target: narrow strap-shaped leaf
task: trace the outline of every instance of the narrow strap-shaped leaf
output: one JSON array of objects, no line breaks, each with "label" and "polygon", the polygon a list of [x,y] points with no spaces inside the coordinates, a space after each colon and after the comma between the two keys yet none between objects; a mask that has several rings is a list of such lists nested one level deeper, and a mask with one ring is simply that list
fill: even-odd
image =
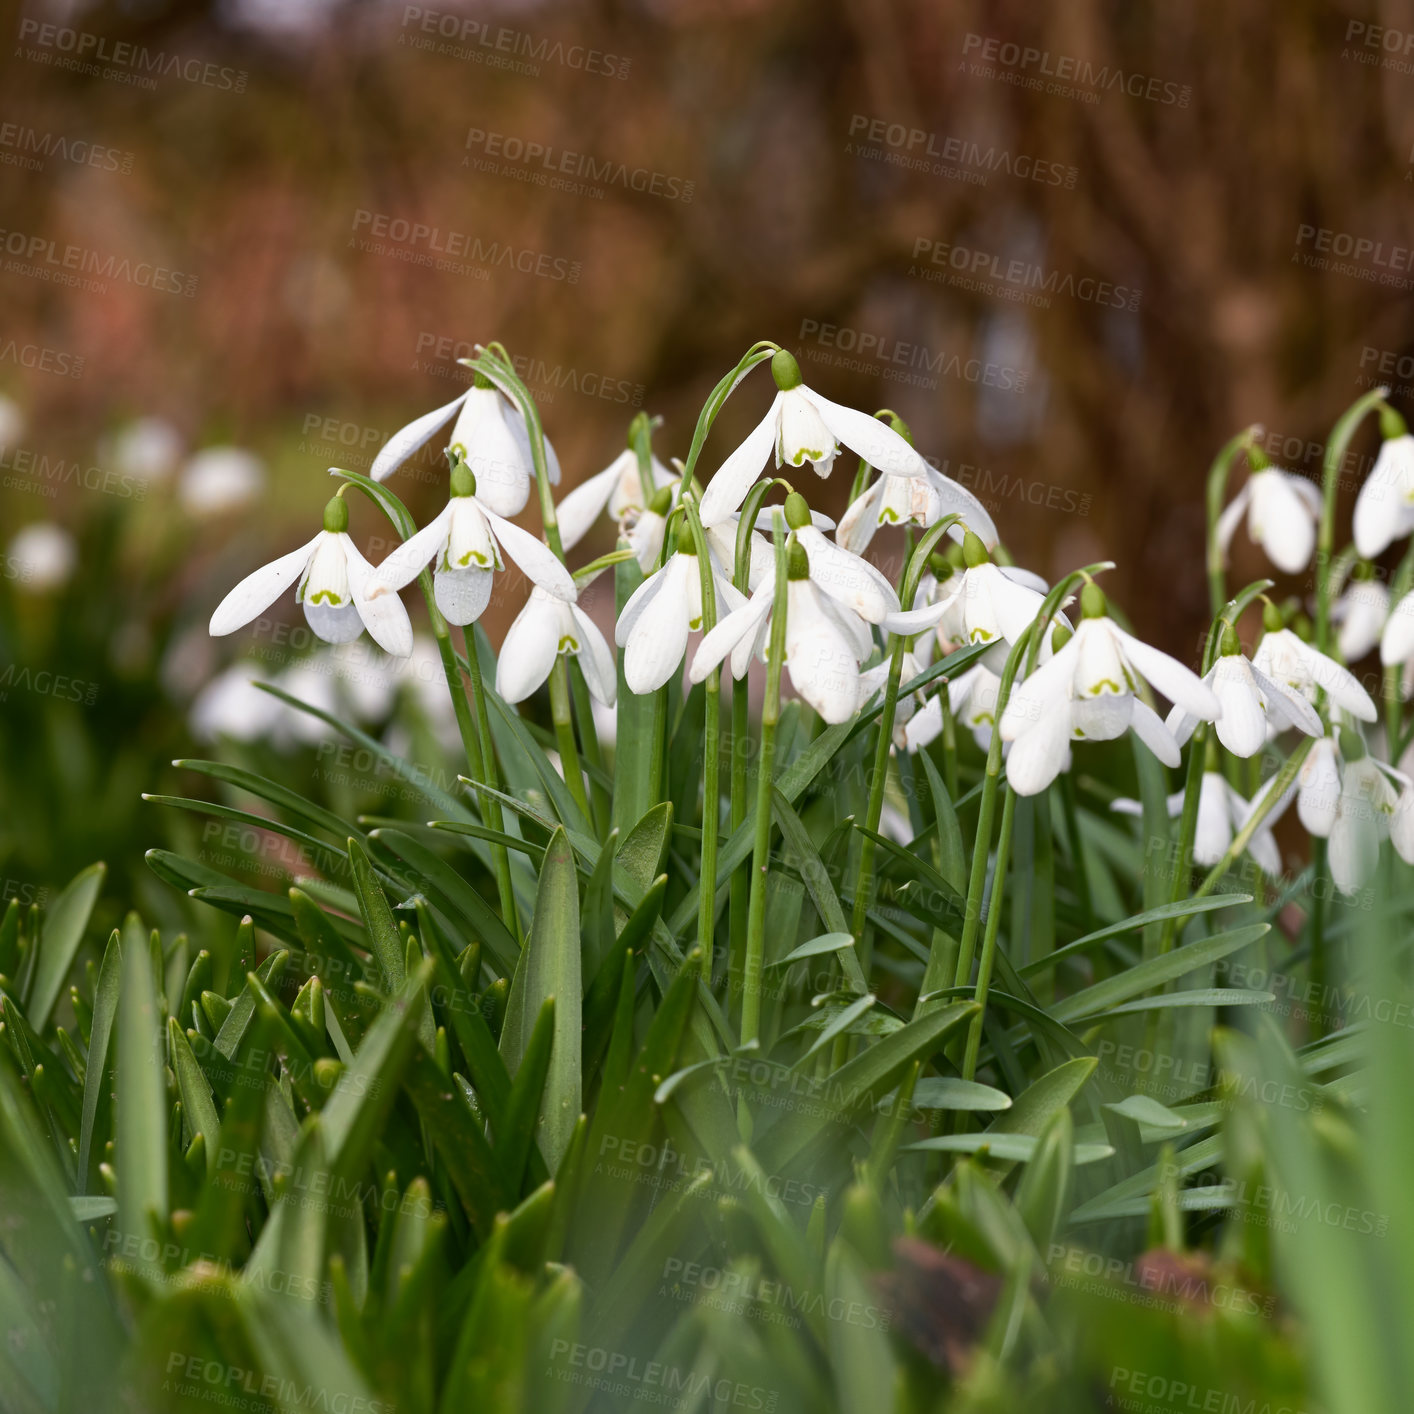
[{"label": "narrow strap-shaped leaf", "polygon": [[121,946],[119,932],[115,929],[109,939],[99,970],[94,994],[92,1023],[86,1062],[77,1173],[79,1194],[86,1193],[96,1123],[100,1102],[107,1094],[107,1063],[109,1043],[117,1011],[122,979]]},{"label": "narrow strap-shaped leaf", "polygon": [[556,1002],[554,997],[547,997],[542,1005],[514,1079],[503,1126],[497,1134],[495,1152],[506,1180],[515,1194],[519,1192],[541,1114],[555,1037],[554,1018]]},{"label": "narrow strap-shaped leaf", "polygon": [[35,968],[25,1000],[27,1017],[34,1030],[42,1034],[76,956],[106,873],[106,865],[97,863],[81,871],[46,908]]},{"label": "narrow strap-shaped leaf", "polygon": [[550,1168],[558,1167],[582,1108],[582,972],[577,874],[572,849],[563,830],[557,830],[548,846],[531,927],[512,982],[499,1048],[513,1077],[518,1071],[530,1045],[531,1035],[545,1000],[555,999],[554,1041],[539,1125],[540,1147]]},{"label": "narrow strap-shaped leaf", "polygon": [[392,993],[402,989],[406,974],[404,947],[389,904],[363,845],[351,837],[347,846],[355,891],[368,935],[371,950],[381,969],[386,990]]},{"label": "narrow strap-shaped leaf", "polygon": [[[116,1089],[116,1142],[115,1163],[118,1179],[118,1230],[131,1237],[148,1238],[152,1217],[165,1224],[168,1216],[167,1125],[168,1110],[159,1012],[149,949],[138,942],[140,928],[125,926],[125,942],[122,952],[123,979],[118,1021]],[[157,1271],[156,1260],[139,1253],[137,1264]]]}]

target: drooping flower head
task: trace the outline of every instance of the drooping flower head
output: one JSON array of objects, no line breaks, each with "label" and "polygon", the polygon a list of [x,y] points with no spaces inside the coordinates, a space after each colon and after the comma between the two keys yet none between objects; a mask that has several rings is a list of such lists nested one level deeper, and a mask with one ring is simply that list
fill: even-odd
[{"label": "drooping flower head", "polygon": [[[577,545],[601,514],[606,512],[632,544],[638,539],[635,549],[640,566],[646,574],[661,548],[663,526],[679,480],[654,454],[649,459],[650,492],[646,495],[636,450],[630,445],[605,468],[570,491],[555,509],[563,548],[568,550]],[[643,553],[654,534],[652,520],[656,519],[656,542],[648,555]]]},{"label": "drooping flower head", "polygon": [[1414,527],[1414,442],[1402,417],[1390,407],[1380,409],[1381,432],[1384,439],[1371,472],[1358,494],[1353,515],[1353,537],[1358,554],[1366,560],[1381,554],[1392,542],[1410,534]]},{"label": "drooping flower head", "polygon": [[1082,618],[1072,637],[1062,629],[1052,631],[1054,654],[1011,693],[999,726],[1003,740],[1014,743],[1008,759],[1008,779],[1018,794],[1030,795],[1046,788],[1065,765],[1071,740],[1111,740],[1131,728],[1164,765],[1178,766],[1180,758],[1176,742],[1156,713],[1135,694],[1141,676],[1177,705],[1208,722],[1219,718],[1222,708],[1215,694],[1187,667],[1122,630],[1107,615],[1104,593],[1091,582],[1081,594]]},{"label": "drooping flower head", "polygon": [[[619,615],[615,634],[616,642],[625,649],[624,669],[626,685],[635,693],[651,692],[664,685],[682,661],[690,632],[703,627],[703,600],[700,563],[689,524],[684,520],[679,527],[676,552],[634,592]],[[733,587],[716,561],[709,562],[718,619],[745,605],[748,600]]]},{"label": "drooping flower head", "polygon": [[1313,704],[1322,690],[1332,703],[1363,721],[1375,722],[1378,714],[1374,702],[1359,681],[1344,667],[1306,642],[1290,629],[1283,627],[1280,612],[1269,603],[1264,610],[1264,634],[1252,658],[1252,666],[1274,682],[1303,696]]},{"label": "drooping flower head", "polygon": [[[519,513],[527,502],[534,469],[529,433],[522,413],[484,374],[477,372],[473,386],[447,404],[412,421],[392,436],[376,456],[371,471],[373,480],[383,481],[456,417],[446,446],[459,453],[476,477],[480,501],[504,517]],[[560,466],[548,437],[544,441],[548,477],[553,485],[560,481]]]},{"label": "drooping flower head", "polygon": [[403,657],[412,652],[412,631],[407,612],[397,594],[384,592],[374,579],[375,571],[348,535],[348,507],[338,493],[325,506],[323,530],[303,546],[253,572],[231,590],[212,615],[208,631],[215,637],[227,635],[249,623],[297,581],[296,597],[313,632],[329,643],[351,642],[365,627],[377,643],[388,652]]},{"label": "drooping flower head", "polygon": [[1322,511],[1321,490],[1310,480],[1275,468],[1261,452],[1254,448],[1248,454],[1252,471],[1246,484],[1220,516],[1216,530],[1218,542],[1225,555],[1245,510],[1249,536],[1282,572],[1295,575],[1308,566],[1316,543],[1316,526]]},{"label": "drooping flower head", "polygon": [[[1244,828],[1254,807],[1226,781],[1221,772],[1208,766],[1202,774],[1193,846],[1193,863],[1209,869],[1224,858],[1236,834]],[[1281,854],[1271,830],[1271,820],[1267,819],[1253,833],[1246,850],[1256,864],[1271,878],[1281,874]],[[1141,817],[1144,809],[1139,801],[1121,797],[1112,803],[1111,810]],[[1166,807],[1170,817],[1181,817],[1186,792],[1180,791],[1167,798]]]},{"label": "drooping flower head", "polygon": [[[1302,691],[1269,677],[1244,656],[1235,632],[1230,625],[1224,627],[1217,659],[1201,681],[1212,689],[1223,709],[1215,725],[1219,742],[1236,756],[1249,759],[1280,731],[1293,726],[1310,736],[1320,736],[1324,729],[1320,718]],[[1165,723],[1180,747],[1190,738],[1200,718],[1176,704]]]},{"label": "drooping flower head", "polygon": [[567,569],[548,547],[524,530],[501,517],[478,497],[479,483],[459,453],[454,453],[449,501],[436,518],[393,551],[377,569],[370,597],[399,590],[413,579],[431,562],[434,567],[434,594],[439,610],[449,622],[465,626],[480,617],[490,600],[494,572],[505,569],[500,550],[504,550],[534,584],[569,603],[576,598],[575,584]]},{"label": "drooping flower head", "polygon": [[906,477],[925,477],[928,465],[900,434],[879,420],[833,402],[805,386],[797,361],[786,350],[778,350],[770,361],[778,392],[764,418],[719,468],[703,495],[701,513],[705,524],[721,520],[740,506],[770,455],[774,454],[776,466],[800,467],[809,462],[820,477],[828,477],[842,442],[883,472]]},{"label": "drooping flower head", "polygon": [[617,692],[615,658],[601,632],[577,602],[566,601],[537,584],[504,638],[497,661],[496,690],[505,701],[513,704],[524,700],[547,680],[559,655],[576,656],[591,695],[605,706],[613,706]]}]

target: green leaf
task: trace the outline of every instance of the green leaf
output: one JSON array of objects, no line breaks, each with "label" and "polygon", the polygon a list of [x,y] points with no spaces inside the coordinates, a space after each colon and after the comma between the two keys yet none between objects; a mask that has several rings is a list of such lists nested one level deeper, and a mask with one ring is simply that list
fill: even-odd
[{"label": "green leaf", "polygon": [[538,1132],[542,1151],[551,1168],[558,1167],[582,1108],[581,1043],[582,986],[577,874],[573,852],[562,828],[549,841],[531,926],[512,984],[499,1049],[512,1075],[517,1072],[527,1051],[535,1022],[546,999],[555,999],[554,1043]]},{"label": "green leaf", "polygon": [[1107,1103],[1103,1108],[1149,1128],[1168,1131],[1179,1130],[1187,1127],[1188,1121],[1150,1096],[1135,1093],[1118,1102]]},{"label": "green leaf", "polygon": [[1098,943],[1148,925],[1171,919],[1182,919],[1199,914],[1250,902],[1251,896],[1229,894],[1160,905],[1094,931],[1035,961],[1017,969],[1023,978],[1052,966]]},{"label": "green leaf", "polygon": [[768,968],[785,966],[823,953],[834,952],[853,947],[855,941],[852,934],[846,931],[824,933],[799,945],[789,953],[766,964]]},{"label": "green leaf", "polygon": [[555,997],[547,997],[543,1002],[523,1057],[516,1071],[502,1129],[498,1132],[495,1153],[507,1182],[514,1193],[519,1194],[542,1111],[542,1100],[548,1101],[546,1086],[555,1038],[554,1015],[556,1006]]},{"label": "green leaf", "polygon": [[[1009,1162],[1031,1162],[1042,1147],[1042,1140],[1030,1135],[986,1132],[935,1136],[904,1146],[906,1151],[937,1151],[976,1154]],[[1112,1157],[1115,1151],[1111,1145],[1091,1143],[1074,1145],[1074,1165],[1083,1166]]]},{"label": "green leaf", "polygon": [[1062,1063],[1040,1077],[1015,1098],[1011,1107],[991,1123],[987,1133],[993,1135],[1008,1133],[1036,1137],[1043,1133],[1055,1114],[1068,1105],[1094,1073],[1099,1061],[1092,1057],[1078,1057]]},{"label": "green leaf", "polygon": [[356,839],[349,838],[347,847],[356,895],[367,931],[372,952],[382,971],[385,989],[390,993],[399,991],[405,982],[406,972],[404,947],[389,904],[364,848]]},{"label": "green leaf", "polygon": [[40,950],[26,1000],[27,1020],[36,1032],[43,1033],[76,956],[106,873],[106,864],[97,863],[80,872],[45,910],[43,930],[38,946]]},{"label": "green leaf", "polygon": [[1103,1012],[1141,993],[1164,985],[1250,945],[1270,931],[1270,924],[1258,923],[1201,939],[1162,955],[1151,958],[1068,997],[1049,1008],[1050,1016],[1066,1023]]},{"label": "green leaf", "polygon": [[917,1082],[911,1102],[915,1108],[929,1110],[998,1111],[1010,1108],[1012,1101],[1004,1092],[987,1085],[954,1077],[924,1077]]},{"label": "green leaf", "polygon": [[[658,693],[636,694],[628,689],[623,672],[623,654],[616,654],[618,684],[613,772],[613,799],[611,824],[623,836],[653,806],[652,781],[655,744],[654,718],[661,700]],[[630,560],[616,565],[614,575],[616,612],[621,614],[629,598],[645,580],[637,562]]]},{"label": "green leaf", "polygon": [[210,1086],[177,1019],[168,1017],[168,1046],[186,1121],[195,1136],[203,1137],[207,1171],[213,1171],[216,1163],[220,1123]]},{"label": "green leaf", "polygon": [[115,928],[105,949],[95,988],[89,1045],[86,1063],[77,1173],[78,1189],[81,1194],[87,1191],[95,1127],[100,1103],[108,1097],[108,1050],[114,1021],[117,1016],[123,970],[119,934]]},{"label": "green leaf", "polygon": [[[118,1178],[118,1230],[131,1237],[149,1238],[153,1218],[165,1225],[168,1216],[167,1103],[160,1019],[149,950],[137,919],[131,914],[124,926],[125,939],[122,954],[123,979],[118,1018],[116,1112],[116,1167]],[[138,1265],[156,1271],[156,1260],[138,1255]]]}]

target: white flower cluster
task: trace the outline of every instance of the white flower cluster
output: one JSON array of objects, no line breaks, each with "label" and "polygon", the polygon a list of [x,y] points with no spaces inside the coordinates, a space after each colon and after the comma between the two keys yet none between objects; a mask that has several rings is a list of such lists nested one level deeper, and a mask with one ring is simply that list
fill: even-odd
[{"label": "white flower cluster", "polygon": [[[1113,740],[1129,730],[1169,768],[1199,722],[1214,723],[1218,743],[1235,756],[1249,759],[1288,728],[1318,739],[1293,787],[1306,828],[1330,839],[1333,876],[1342,889],[1355,889],[1373,864],[1370,841],[1392,830],[1396,846],[1414,856],[1414,797],[1401,774],[1368,759],[1353,723],[1377,718],[1373,701],[1349,670],[1299,637],[1269,603],[1260,642],[1249,659],[1229,624],[1203,677],[1115,623],[1098,585],[1085,581],[1076,625],[1057,603],[1038,626],[1049,587],[1035,575],[997,560],[998,532],[978,498],[928,465],[893,414],[871,416],[832,402],[804,385],[796,359],[781,349],[770,358],[777,394],[762,419],[701,489],[631,447],[555,506],[559,553],[509,520],[525,508],[536,473],[532,431],[519,407],[489,378],[394,434],[373,465],[379,482],[447,428],[451,496],[442,511],[375,568],[347,535],[348,511],[339,495],[327,504],[320,534],[237,584],[211,617],[211,634],[227,634],[253,619],[292,585],[314,632],[331,643],[349,642],[365,628],[388,653],[409,654],[413,630],[398,592],[431,565],[436,606],[446,621],[465,626],[481,616],[508,557],[533,586],[498,655],[496,690],[516,703],[544,684],[560,655],[576,655],[593,698],[610,706],[616,693],[616,655],[578,603],[578,585],[562,559],[607,510],[647,577],[621,611],[614,634],[629,691],[656,692],[683,666],[691,633],[706,628],[686,673],[698,683],[725,663],[737,680],[768,653],[777,606],[784,608],[782,669],[797,693],[829,724],[850,721],[886,681],[885,633],[906,641],[905,677],[920,676],[934,652],[988,646],[966,671],[899,702],[892,725],[898,750],[922,749],[942,731],[949,712],[987,746],[998,731],[1010,786],[1023,796],[1042,792],[1069,766],[1076,742]],[[1224,552],[1241,518],[1280,569],[1299,573],[1314,552],[1323,503],[1314,485],[1271,466],[1253,450],[1249,480],[1214,528]],[[1366,557],[1414,527],[1414,439],[1387,424],[1384,448],[1356,509],[1356,548]],[[786,482],[786,501],[742,528],[742,508],[768,463],[829,475],[842,446],[873,468],[837,529]],[[954,547],[933,559],[910,604],[862,553],[882,525],[936,526],[946,516]],[[1196,857],[1216,861],[1258,807],[1273,820],[1282,803],[1266,800],[1272,781],[1250,804],[1210,770],[1202,784]],[[1386,662],[1414,660],[1414,594],[1390,612],[1353,598],[1338,606],[1344,657],[1369,637],[1378,616]],[[1001,700],[1003,667],[1025,635],[1035,667]],[[786,535],[786,595],[778,601],[775,552],[763,533],[778,515]],[[1280,867],[1275,844],[1264,825],[1247,846],[1269,873]],[[543,468],[551,485],[559,481],[559,460],[545,441]],[[1165,720],[1151,706],[1150,688],[1173,704]],[[739,540],[746,553],[745,584],[735,579]]]}]

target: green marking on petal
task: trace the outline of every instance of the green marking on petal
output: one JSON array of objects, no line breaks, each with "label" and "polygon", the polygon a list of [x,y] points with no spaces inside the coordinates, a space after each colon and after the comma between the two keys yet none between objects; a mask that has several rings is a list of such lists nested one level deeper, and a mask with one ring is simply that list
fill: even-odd
[{"label": "green marking on petal", "polygon": [[557,652],[561,654],[567,653],[578,653],[580,646],[576,638],[571,635],[565,635],[560,638]]}]

